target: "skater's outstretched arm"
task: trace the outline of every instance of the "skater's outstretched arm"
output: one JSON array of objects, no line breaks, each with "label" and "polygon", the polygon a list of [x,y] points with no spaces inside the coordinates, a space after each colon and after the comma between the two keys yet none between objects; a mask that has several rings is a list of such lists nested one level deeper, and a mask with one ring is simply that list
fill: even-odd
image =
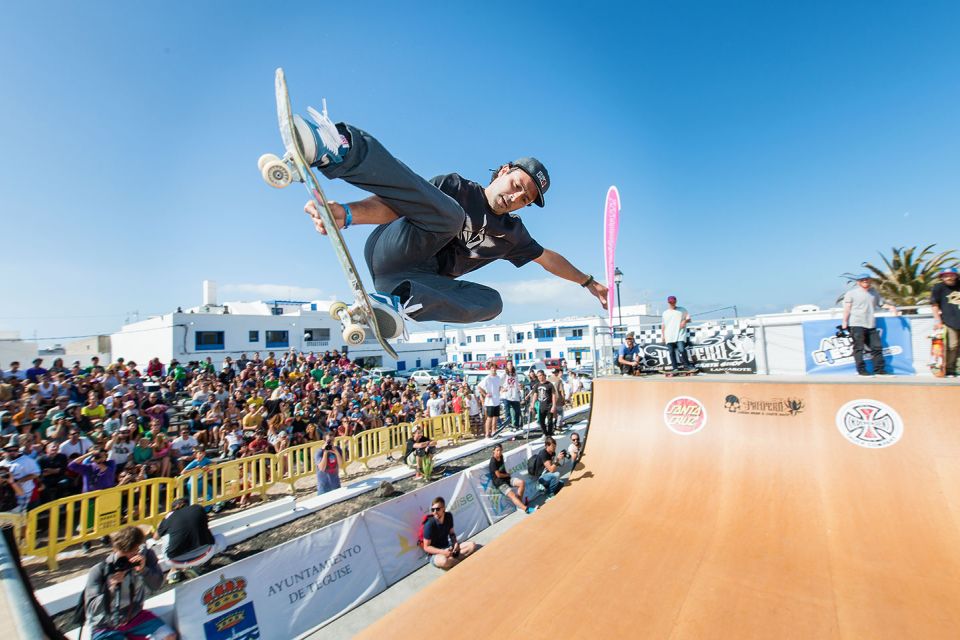
[{"label": "skater's outstretched arm", "polygon": [[[558,253],[545,248],[540,257],[534,260],[550,273],[559,277],[581,285],[591,277],[577,269],[564,257]],[[587,290],[599,300],[605,310],[607,307],[607,299],[608,287],[599,282],[591,279],[590,283],[586,286]]]},{"label": "skater's outstretched arm", "polygon": [[[372,196],[360,201],[348,203],[352,215],[351,226],[359,224],[382,224],[391,222],[397,219],[398,215],[378,196]],[[312,199],[304,205],[304,211],[311,217],[317,231],[323,235],[327,233],[319,214],[317,202]],[[340,229],[344,228],[346,213],[344,206],[336,202],[330,201],[329,205],[334,218],[337,222]]]}]

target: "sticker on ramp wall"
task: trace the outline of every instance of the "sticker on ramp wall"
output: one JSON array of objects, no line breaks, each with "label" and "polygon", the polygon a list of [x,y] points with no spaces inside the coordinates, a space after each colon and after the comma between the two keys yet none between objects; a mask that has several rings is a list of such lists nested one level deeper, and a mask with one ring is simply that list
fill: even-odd
[{"label": "sticker on ramp wall", "polygon": [[668,402],[664,410],[664,420],[667,427],[672,431],[680,435],[691,435],[699,431],[707,424],[707,412],[704,405],[696,399],[688,396],[679,396]]},{"label": "sticker on ramp wall", "polygon": [[870,399],[859,399],[848,402],[839,409],[836,415],[836,424],[841,434],[852,443],[865,448],[883,448],[895,444],[901,437],[903,433],[903,421],[896,411],[884,403]]}]

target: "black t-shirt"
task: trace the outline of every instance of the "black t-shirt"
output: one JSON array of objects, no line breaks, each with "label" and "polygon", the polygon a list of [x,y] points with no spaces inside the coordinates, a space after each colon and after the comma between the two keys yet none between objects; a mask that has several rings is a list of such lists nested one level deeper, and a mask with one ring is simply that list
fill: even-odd
[{"label": "black t-shirt", "polygon": [[46,486],[51,486],[57,484],[64,476],[68,462],[66,455],[59,453],[51,455],[45,454],[37,458],[37,463],[41,470],[41,472],[50,469],[58,470],[58,474],[44,475],[40,476],[43,482]]},{"label": "black t-shirt", "polygon": [[300,433],[305,433],[307,428],[307,423],[300,416],[296,416],[291,424],[291,430],[293,434]]},{"label": "black t-shirt", "polygon": [[939,306],[943,322],[949,327],[960,330],[960,282],[958,282],[952,287],[943,282],[939,282],[934,285],[931,296],[931,302]]},{"label": "black t-shirt", "polygon": [[502,457],[499,461],[495,458],[491,457],[489,464],[489,472],[494,486],[499,487],[504,485],[508,485],[510,481],[509,477],[507,478],[498,477],[496,473],[498,471],[502,473],[506,473],[505,465],[505,461]]},{"label": "black t-shirt", "polygon": [[424,448],[416,449],[414,447],[415,444],[419,444],[429,440],[426,436],[422,435],[418,438],[412,437],[407,440],[407,442],[404,457],[405,459],[412,453],[416,450],[419,455],[424,455],[428,452]]},{"label": "black t-shirt", "polygon": [[167,534],[170,536],[166,551],[167,558],[174,558],[199,548],[204,545],[210,545],[214,543],[213,534],[209,531],[207,516],[202,506],[198,505],[191,505],[175,510],[161,522],[157,530],[161,537]]},{"label": "black t-shirt", "polygon": [[423,538],[429,545],[439,549],[445,549],[452,546],[452,542],[450,539],[450,533],[454,528],[454,520],[452,512],[445,512],[443,523],[438,522],[436,517],[431,516],[424,524],[423,534]]},{"label": "black t-shirt", "polygon": [[540,406],[540,409],[550,409],[553,405],[553,395],[555,392],[555,386],[550,382],[545,380],[544,382],[537,382],[533,388]]},{"label": "black t-shirt", "polygon": [[13,511],[17,506],[17,497],[15,492],[11,486],[5,482],[0,485],[0,512],[6,512]]},{"label": "black t-shirt", "polygon": [[553,460],[553,457],[545,448],[538,452],[537,457],[538,458],[537,467],[541,474],[546,470],[545,462]]},{"label": "black t-shirt", "polygon": [[499,259],[507,259],[518,268],[541,256],[544,250],[530,235],[520,218],[514,214],[497,215],[492,212],[487,203],[482,186],[454,173],[435,177],[430,181],[447,195],[457,201],[466,213],[464,225],[459,235],[449,242],[437,255],[440,275],[458,277]]}]

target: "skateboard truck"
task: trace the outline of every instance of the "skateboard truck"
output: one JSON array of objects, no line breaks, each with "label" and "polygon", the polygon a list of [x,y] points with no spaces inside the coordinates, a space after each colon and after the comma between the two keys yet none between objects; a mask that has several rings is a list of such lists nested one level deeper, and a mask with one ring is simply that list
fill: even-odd
[{"label": "skateboard truck", "polygon": [[333,320],[340,322],[343,326],[342,337],[346,343],[354,346],[362,343],[365,338],[365,332],[363,326],[354,322],[350,315],[348,304],[338,301],[332,304],[330,308],[330,314]]}]

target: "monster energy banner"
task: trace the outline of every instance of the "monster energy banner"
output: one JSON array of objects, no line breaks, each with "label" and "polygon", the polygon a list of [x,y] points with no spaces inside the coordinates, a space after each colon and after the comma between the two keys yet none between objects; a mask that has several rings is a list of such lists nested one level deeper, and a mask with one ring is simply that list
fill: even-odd
[{"label": "monster energy banner", "polygon": [[[754,326],[747,326],[738,328],[718,328],[712,334],[701,327],[692,340],[687,342],[685,351],[688,362],[698,368],[704,373],[734,373],[751,374],[756,373],[755,334]],[[661,369],[672,366],[668,347],[664,343],[653,342],[639,345],[646,369]]]}]

